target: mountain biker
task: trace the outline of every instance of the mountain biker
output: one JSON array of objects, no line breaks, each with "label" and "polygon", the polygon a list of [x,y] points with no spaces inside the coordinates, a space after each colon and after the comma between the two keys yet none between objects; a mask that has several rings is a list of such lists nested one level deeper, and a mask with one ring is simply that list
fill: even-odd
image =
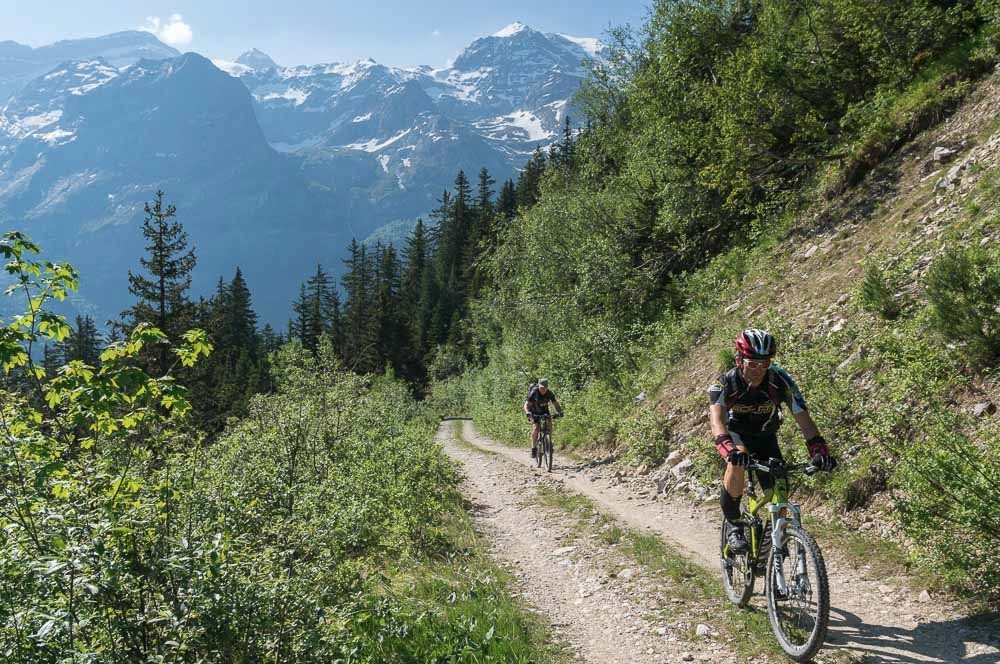
[{"label": "mountain biker", "polygon": [[[744,489],[745,469],[752,455],[762,460],[782,458],[777,439],[777,431],[781,422],[780,404],[787,405],[805,439],[811,461],[822,470],[831,471],[838,465],[809,413],[799,388],[784,370],[771,364],[777,348],[774,337],[766,331],[752,328],[742,331],[735,341],[736,362],[734,367],[721,376],[709,388],[709,419],[718,452],[727,462],[720,499],[723,514],[728,524],[727,542],[732,552],[743,553],[749,549],[740,521],[740,503]],[[757,477],[762,490],[766,492],[773,487],[774,481],[769,475],[762,473]]]},{"label": "mountain biker", "polygon": [[548,387],[548,380],[544,378],[539,378],[536,384],[531,387],[523,408],[525,415],[532,424],[531,445],[531,458],[536,458],[537,452],[537,442],[540,430],[540,424],[537,416],[544,414],[549,414],[549,403],[553,403],[557,410],[557,416],[561,417],[563,413],[562,409],[554,393]]}]

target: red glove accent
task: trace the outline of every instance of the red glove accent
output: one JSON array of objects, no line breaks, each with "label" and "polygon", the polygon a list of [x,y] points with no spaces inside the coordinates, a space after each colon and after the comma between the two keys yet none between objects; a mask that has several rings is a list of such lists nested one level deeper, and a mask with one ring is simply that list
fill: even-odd
[{"label": "red glove accent", "polygon": [[825,439],[821,436],[816,436],[806,441],[806,443],[810,458],[814,458],[817,456],[829,457],[830,455]]},{"label": "red glove accent", "polygon": [[715,437],[716,449],[723,459],[728,459],[730,452],[734,450],[735,448],[732,437],[728,432]]}]

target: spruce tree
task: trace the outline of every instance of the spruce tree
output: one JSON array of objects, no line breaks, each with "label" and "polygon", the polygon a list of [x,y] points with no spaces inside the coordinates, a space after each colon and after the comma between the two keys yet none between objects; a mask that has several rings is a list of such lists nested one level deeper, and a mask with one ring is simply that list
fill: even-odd
[{"label": "spruce tree", "polygon": [[509,179],[504,182],[499,194],[496,206],[499,219],[506,222],[512,221],[516,215],[517,209],[517,191],[513,180]]},{"label": "spruce tree", "polygon": [[480,256],[491,247],[495,233],[494,226],[495,213],[493,199],[495,181],[485,167],[480,170],[469,236],[466,244],[464,260],[464,277],[466,284],[467,297],[471,299],[477,295],[483,283],[479,267]]},{"label": "spruce tree", "polygon": [[[143,322],[154,324],[175,344],[194,321],[194,308],[187,295],[196,261],[194,251],[188,248],[188,236],[180,222],[173,220],[177,209],[171,204],[164,206],[162,191],[157,191],[153,204],[146,203],[142,233],[147,242],[145,249],[147,254],[139,260],[147,274],[128,272],[129,291],[138,301],[122,315],[130,329]],[[150,369],[154,375],[161,375],[169,369],[168,346],[161,344],[150,359]]]},{"label": "spruce tree", "polygon": [[415,354],[421,358],[428,348],[428,332],[434,304],[430,299],[430,287],[433,277],[430,264],[430,245],[428,236],[422,219],[418,219],[417,224],[408,239],[403,254],[405,269],[402,286],[404,313]]},{"label": "spruce tree", "polygon": [[67,338],[56,346],[56,353],[61,365],[78,359],[91,366],[100,366],[100,360],[101,348],[103,341],[92,318],[88,315],[82,317],[78,315],[75,320],[76,325]]},{"label": "spruce tree", "polygon": [[371,258],[365,246],[353,240],[350,247],[350,258],[345,261],[349,267],[342,278],[346,296],[343,314],[344,344],[343,359],[348,368],[361,373],[373,371],[376,365],[376,350],[377,338],[376,321],[373,315],[373,274]]},{"label": "spruce tree", "polygon": [[517,187],[517,204],[519,208],[529,208],[537,201],[540,191],[540,181],[546,165],[546,156],[540,148],[536,148],[532,156],[525,165],[518,178]]}]

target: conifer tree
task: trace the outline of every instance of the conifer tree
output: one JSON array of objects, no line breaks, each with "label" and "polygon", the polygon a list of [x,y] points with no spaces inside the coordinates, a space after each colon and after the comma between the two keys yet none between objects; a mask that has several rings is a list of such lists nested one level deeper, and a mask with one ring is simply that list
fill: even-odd
[{"label": "conifer tree", "polygon": [[82,317],[78,315],[75,320],[76,325],[65,340],[56,346],[56,355],[60,364],[68,363],[75,360],[79,360],[91,366],[100,366],[100,360],[101,348],[103,341],[92,318],[88,315]]},{"label": "conifer tree", "polygon": [[433,281],[433,275],[430,263],[430,241],[422,220],[418,219],[417,224],[408,239],[403,255],[405,266],[405,272],[402,286],[404,311],[415,353],[421,357],[429,348],[428,337],[434,303],[431,288]]},{"label": "conifer tree", "polygon": [[499,194],[496,206],[499,219],[505,222],[509,222],[513,220],[516,215],[517,209],[517,192],[513,179],[509,179],[504,182]]},{"label": "conifer tree", "polygon": [[492,245],[492,239],[494,235],[494,218],[495,214],[493,199],[495,181],[490,175],[486,168],[482,168],[479,173],[476,197],[473,210],[472,221],[466,246],[464,260],[464,278],[466,286],[467,297],[471,299],[477,295],[482,285],[482,278],[478,265],[480,257],[487,248]]},{"label": "conifer tree", "polygon": [[517,205],[521,208],[531,207],[538,200],[540,180],[546,165],[546,157],[540,148],[537,148],[519,175],[517,185]]},{"label": "conifer tree", "polygon": [[399,261],[394,247],[391,244],[378,250],[377,289],[375,306],[378,342],[377,349],[379,358],[378,371],[388,365],[393,367],[397,374],[401,372],[408,354],[407,349],[408,344],[402,321],[401,295],[402,281]]},{"label": "conifer tree", "polygon": [[342,279],[346,295],[343,317],[344,341],[343,359],[348,368],[361,373],[373,371],[377,363],[376,358],[377,331],[372,304],[374,292],[372,281],[373,272],[370,257],[365,246],[353,240],[350,247],[350,258],[346,261],[348,268]]},{"label": "conifer tree", "polygon": [[[157,191],[154,202],[145,204],[145,218],[142,231],[147,243],[145,249],[147,254],[139,260],[147,274],[128,272],[129,292],[139,300],[123,314],[129,328],[145,322],[155,325],[174,342],[191,326],[194,318],[194,308],[187,295],[196,261],[194,251],[188,248],[188,235],[179,222],[173,220],[177,209],[171,204],[163,205],[163,191]],[[161,375],[167,371],[169,359],[166,345],[159,345],[150,361],[153,375]]]}]

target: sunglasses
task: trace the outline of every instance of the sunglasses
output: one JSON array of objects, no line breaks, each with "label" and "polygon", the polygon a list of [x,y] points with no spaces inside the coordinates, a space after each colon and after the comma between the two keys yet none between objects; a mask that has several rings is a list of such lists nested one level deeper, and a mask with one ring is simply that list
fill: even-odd
[{"label": "sunglasses", "polygon": [[744,359],[742,360],[746,367],[757,369],[762,368],[768,368],[771,364],[771,359],[754,360],[750,359]]}]

